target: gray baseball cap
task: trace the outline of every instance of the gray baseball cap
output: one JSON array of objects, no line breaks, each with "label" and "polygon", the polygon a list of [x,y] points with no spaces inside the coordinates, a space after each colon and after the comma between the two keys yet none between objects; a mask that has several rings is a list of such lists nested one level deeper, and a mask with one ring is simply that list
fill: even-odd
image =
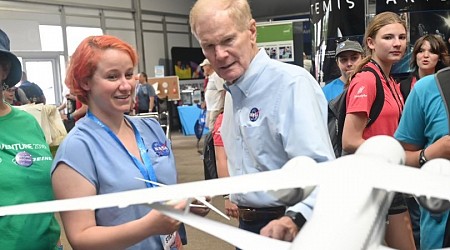
[{"label": "gray baseball cap", "polygon": [[22,73],[22,67],[20,62],[17,57],[12,53],[10,51],[10,41],[7,35],[4,31],[0,29],[0,54],[4,55],[10,60],[11,64],[11,68],[7,78],[5,79],[5,83],[10,87],[12,87],[18,83],[21,79]]},{"label": "gray baseball cap", "polygon": [[335,56],[338,57],[340,53],[347,51],[354,51],[359,53],[363,53],[363,50],[361,46],[358,42],[349,40],[347,40],[337,44]]}]

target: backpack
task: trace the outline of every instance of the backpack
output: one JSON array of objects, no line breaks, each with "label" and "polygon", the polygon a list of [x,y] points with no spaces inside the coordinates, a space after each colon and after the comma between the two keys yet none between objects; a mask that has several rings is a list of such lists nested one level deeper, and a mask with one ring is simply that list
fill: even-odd
[{"label": "backpack", "polygon": [[[336,158],[342,156],[342,138],[343,128],[345,120],[346,114],[346,106],[347,88],[338,96],[332,100],[328,104],[328,129],[331,141],[334,151]],[[376,81],[376,95],[375,100],[370,110],[368,122],[366,128],[371,126],[375,121],[379,115],[383,107],[384,103],[384,92],[381,80],[379,76],[375,70],[369,67],[363,67],[360,72],[371,72],[375,75]]]},{"label": "backpack", "polygon": [[215,152],[213,137],[213,133],[209,132],[205,137],[204,141],[203,152],[203,156],[204,174],[205,180],[218,178],[217,167],[216,165]]},{"label": "backpack", "polygon": [[410,75],[409,74],[408,78],[404,79],[405,80],[400,81],[400,90],[402,94],[404,100],[406,103],[406,100],[411,90],[411,88],[412,82],[414,78],[419,79],[419,77],[414,73]]}]

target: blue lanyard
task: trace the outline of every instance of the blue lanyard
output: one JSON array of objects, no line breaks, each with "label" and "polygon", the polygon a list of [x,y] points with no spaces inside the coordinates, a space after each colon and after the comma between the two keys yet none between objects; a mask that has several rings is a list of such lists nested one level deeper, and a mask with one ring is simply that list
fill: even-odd
[{"label": "blue lanyard", "polygon": [[[157,180],[152,164],[151,160],[147,152],[148,151],[145,146],[142,138],[139,132],[135,127],[133,123],[130,122],[134,132],[137,145],[139,149],[140,155],[144,163],[144,165],[133,155],[128,151],[116,135],[112,131],[112,130],[107,126],[88,110],[87,117],[91,119],[101,127],[120,145],[122,149],[124,149],[133,161],[145,179],[150,181],[157,182]],[[152,184],[145,181],[146,186],[149,188],[155,186]]]}]

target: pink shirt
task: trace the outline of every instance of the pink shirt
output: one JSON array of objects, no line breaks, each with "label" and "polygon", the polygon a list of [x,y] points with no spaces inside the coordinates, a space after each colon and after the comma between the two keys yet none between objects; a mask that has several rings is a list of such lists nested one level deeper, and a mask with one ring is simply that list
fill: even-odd
[{"label": "pink shirt", "polygon": [[[376,70],[381,79],[385,96],[385,101],[380,114],[374,123],[363,131],[363,139],[367,139],[376,135],[386,135],[393,136],[398,126],[404,103],[400,90],[400,86],[391,78],[389,79],[390,89],[378,67],[370,62],[366,65]],[[368,117],[376,96],[376,77],[370,72],[360,72],[351,81],[347,95],[347,114],[362,112]]]},{"label": "pink shirt", "polygon": [[220,131],[221,129],[222,122],[223,118],[223,113],[222,113],[220,114],[219,114],[215,122],[213,132],[212,130],[213,136],[214,146],[224,146]]}]

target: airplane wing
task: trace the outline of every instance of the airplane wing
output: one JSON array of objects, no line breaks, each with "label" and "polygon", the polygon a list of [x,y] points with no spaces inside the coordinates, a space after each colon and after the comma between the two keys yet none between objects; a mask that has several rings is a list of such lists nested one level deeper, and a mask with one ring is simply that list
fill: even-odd
[{"label": "airplane wing", "polygon": [[241,249],[250,250],[270,249],[285,250],[289,249],[293,243],[278,240],[259,235],[254,233],[237,228],[237,227],[225,224],[205,218],[199,216],[191,213],[183,213],[183,212],[164,205],[155,203],[155,204],[150,205],[155,209],[166,215],[200,230],[225,241]]},{"label": "airplane wing", "polygon": [[[343,157],[337,160],[342,165],[352,166],[352,173],[359,178],[364,178],[368,185],[374,188],[390,191],[405,193],[414,195],[418,197],[421,196],[437,198],[445,200],[450,200],[450,176],[430,171],[423,171],[426,169],[425,164],[422,169],[389,163],[384,162],[377,159],[370,160],[364,156],[352,155],[347,157]],[[450,162],[446,160],[439,161],[437,160],[433,160],[426,163],[427,167],[437,163],[438,164],[447,163],[447,166],[450,170]]]},{"label": "airplane wing", "polygon": [[309,187],[317,185],[321,170],[315,161],[307,157],[297,157],[289,162],[282,170],[278,170],[245,175],[228,178],[224,178],[173,185],[168,186],[128,191],[62,200],[49,201],[9,206],[0,207],[0,216],[26,214],[48,213],[53,212],[79,210],[92,210],[114,206],[123,207],[136,204],[150,204],[161,201],[178,200],[199,196],[213,196],[232,193],[242,193],[266,190],[271,190],[290,189],[294,187]]}]

